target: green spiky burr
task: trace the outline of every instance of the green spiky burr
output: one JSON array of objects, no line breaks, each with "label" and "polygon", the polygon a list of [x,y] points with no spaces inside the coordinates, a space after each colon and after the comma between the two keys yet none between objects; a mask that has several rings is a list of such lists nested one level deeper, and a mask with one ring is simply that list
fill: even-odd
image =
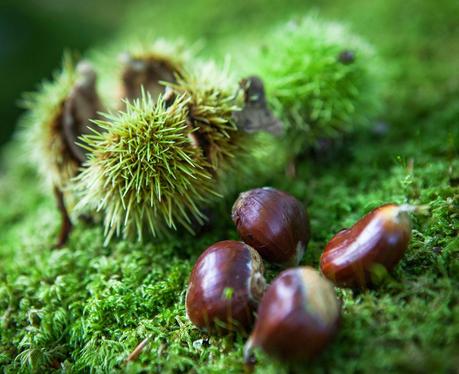
[{"label": "green spiky burr", "polygon": [[269,102],[274,111],[284,121],[285,131],[285,139],[288,144],[289,152],[295,155],[302,153],[308,148],[315,145],[318,140],[336,138],[363,125],[378,112],[379,91],[378,86],[380,81],[379,72],[380,67],[374,50],[368,43],[355,35],[342,25],[337,23],[323,21],[314,15],[289,22],[276,29],[267,37],[259,55],[251,69],[262,77],[265,83]]},{"label": "green spiky burr", "polygon": [[141,239],[145,230],[155,235],[164,233],[169,228],[176,229],[178,224],[192,231],[193,221],[203,223],[204,217],[200,209],[219,196],[219,176],[237,154],[242,151],[243,137],[237,127],[233,115],[242,106],[242,94],[237,85],[228,75],[226,71],[220,71],[213,63],[197,63],[178,76],[175,84],[169,84],[165,95],[160,94],[156,100],[143,89],[141,97],[132,101],[125,100],[125,110],[106,115],[104,120],[95,121],[102,131],[81,138],[90,154],[82,172],[75,179],[75,189],[80,196],[79,207],[93,209],[101,212],[104,218],[106,244],[114,235],[126,237],[136,236]]},{"label": "green spiky burr", "polygon": [[193,134],[194,139],[202,150],[205,157],[210,164],[213,173],[218,174],[234,166],[234,157],[243,150],[247,135],[239,129],[234,114],[240,111],[243,105],[243,93],[240,89],[237,80],[230,74],[228,64],[221,70],[212,61],[196,61],[192,67],[183,71],[182,75],[177,77],[177,83],[168,85],[174,95],[183,95],[188,98],[188,120],[192,126],[196,130]]},{"label": "green spiky burr", "polygon": [[64,55],[62,69],[54,75],[53,80],[42,84],[38,92],[27,94],[23,103],[28,110],[23,119],[24,136],[26,140],[26,148],[30,155],[30,159],[36,166],[42,178],[47,186],[53,188],[62,217],[61,231],[56,246],[61,247],[66,241],[71,229],[71,223],[68,210],[72,211],[73,201],[73,195],[67,190],[72,178],[77,175],[80,167],[85,158],[85,150],[76,143],[79,136],[89,131],[92,126],[89,120],[97,117],[97,113],[102,106],[96,91],[96,75],[90,64],[83,61],[76,66],[69,55]]},{"label": "green spiky burr", "polygon": [[63,188],[76,173],[79,163],[68,149],[62,133],[62,120],[64,103],[69,96],[77,78],[75,67],[70,58],[66,56],[63,62],[62,70],[54,75],[53,81],[43,83],[38,92],[25,94],[24,106],[29,110],[23,120],[23,125],[28,148],[30,152],[30,160],[35,163],[40,174],[47,184]]}]

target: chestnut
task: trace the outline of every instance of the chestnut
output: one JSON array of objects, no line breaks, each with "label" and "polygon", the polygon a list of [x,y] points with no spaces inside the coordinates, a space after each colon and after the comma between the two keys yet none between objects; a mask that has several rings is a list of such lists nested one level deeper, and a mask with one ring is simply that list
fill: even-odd
[{"label": "chestnut", "polygon": [[272,283],[268,288],[260,303],[257,320],[253,331],[244,348],[244,359],[247,364],[253,363],[253,350],[258,347],[270,355],[283,361],[301,361],[313,359],[324,350],[336,333],[339,326],[341,306],[331,283],[321,276],[319,272],[309,267],[299,267],[283,271]]},{"label": "chestnut", "polygon": [[226,240],[214,244],[204,251],[198,259],[193,268],[186,297],[186,314],[193,324],[200,328],[218,332],[222,328],[226,330],[245,330],[250,327],[253,321],[253,314],[266,287],[265,280],[263,276],[264,268],[262,260],[259,254],[247,244],[238,241]]},{"label": "chestnut", "polygon": [[302,258],[310,236],[310,230],[308,214],[302,204],[294,197],[282,191],[273,188],[265,187],[251,190],[241,193],[232,208],[232,219],[242,240],[257,250],[263,258],[272,263],[285,267],[298,265]]},{"label": "chestnut", "polygon": [[320,260],[320,267],[323,274],[337,286],[353,288],[365,288],[372,284],[372,274],[378,266],[382,266],[388,271],[392,270],[402,257],[408,246],[410,238],[410,220],[407,212],[414,210],[413,206],[388,204],[376,208],[354,224],[351,228],[340,231],[328,242]]}]

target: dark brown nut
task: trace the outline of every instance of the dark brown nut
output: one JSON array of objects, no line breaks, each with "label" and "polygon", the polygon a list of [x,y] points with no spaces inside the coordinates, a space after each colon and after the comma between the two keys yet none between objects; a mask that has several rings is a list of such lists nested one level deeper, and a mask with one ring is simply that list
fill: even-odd
[{"label": "dark brown nut", "polygon": [[260,303],[257,321],[250,337],[245,346],[244,351],[245,363],[253,362],[253,349],[259,347],[268,354],[283,361],[300,361],[313,359],[322,352],[336,334],[339,326],[341,307],[332,284],[321,276],[319,272],[309,267],[300,267],[287,270],[281,273],[268,288]]},{"label": "dark brown nut", "polygon": [[310,237],[309,219],[306,211],[302,204],[292,196],[284,192],[271,188],[266,187],[250,190],[240,194],[232,209],[232,219],[242,240],[257,250],[263,258],[272,263],[282,266],[293,266],[298,265],[302,258]]},{"label": "dark brown nut", "polygon": [[341,231],[333,237],[327,245],[321,257],[320,266],[322,273],[339,287],[366,288],[372,283],[372,276],[378,267],[382,266],[388,271],[392,270],[402,257],[408,246],[410,238],[410,220],[407,212],[414,210],[412,206],[388,204],[375,209],[354,224],[351,228]]},{"label": "dark brown nut", "polygon": [[266,284],[263,275],[264,268],[261,257],[253,248],[242,242],[228,240],[216,243],[207,249],[198,259],[192,271],[186,299],[186,310],[188,318],[198,327],[213,332],[221,332],[218,330],[235,330],[240,329],[244,330],[250,327],[253,321],[253,313],[266,288]]}]

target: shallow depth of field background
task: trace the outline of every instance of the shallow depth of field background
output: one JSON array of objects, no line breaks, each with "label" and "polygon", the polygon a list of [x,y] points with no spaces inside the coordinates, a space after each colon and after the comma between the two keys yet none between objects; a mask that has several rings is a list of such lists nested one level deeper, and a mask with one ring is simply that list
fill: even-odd
[{"label": "shallow depth of field background", "polygon": [[[205,48],[215,54],[215,47],[219,46],[220,55],[224,54],[223,42],[238,40],[242,42],[261,36],[269,27],[293,16],[300,16],[308,11],[315,11],[325,17],[351,24],[353,29],[377,44],[378,48],[393,55],[413,60],[412,70],[421,68],[415,64],[444,65],[436,72],[442,80],[449,81],[453,89],[457,82],[457,73],[451,78],[453,62],[458,60],[459,50],[458,43],[450,43],[446,49],[437,43],[453,41],[458,32],[458,22],[452,17],[455,13],[454,0],[444,0],[436,5],[430,1],[410,0],[399,3],[395,2],[353,0],[342,2],[335,0],[285,1],[238,0],[225,3],[209,0],[186,1],[142,0],[125,1],[117,0],[105,0],[76,2],[68,0],[26,0],[22,1],[4,0],[0,7],[0,75],[3,84],[0,93],[0,112],[2,119],[0,130],[0,145],[11,137],[20,109],[19,103],[22,92],[33,90],[42,79],[50,77],[52,70],[59,68],[63,49],[84,53],[89,49],[105,46],[118,37],[125,35],[141,37],[146,34],[170,37],[180,36],[193,42],[197,40],[204,42]],[[421,91],[428,82],[419,81],[416,89]]]},{"label": "shallow depth of field background", "polygon": [[[318,158],[301,160],[295,180],[274,174],[268,184],[294,194],[309,206],[313,237],[302,264],[315,266],[326,242],[341,228],[348,227],[372,208],[387,202],[411,202],[430,205],[430,216],[414,217],[412,241],[409,250],[387,284],[366,293],[339,291],[344,304],[343,327],[334,344],[318,361],[307,366],[310,372],[379,372],[454,373],[459,369],[459,6],[456,0],[327,0],[139,1],[3,0],[0,5],[0,173],[0,370],[8,373],[53,371],[82,372],[91,369],[102,372],[124,371],[124,357],[150,333],[155,337],[136,363],[128,368],[133,372],[242,372],[243,336],[207,339],[186,320],[183,303],[188,275],[198,255],[214,241],[237,238],[228,213],[206,235],[197,238],[184,234],[165,242],[140,244],[118,240],[105,249],[101,227],[78,224],[66,249],[50,251],[59,223],[51,193],[39,188],[38,176],[22,158],[20,139],[14,135],[21,109],[18,105],[23,91],[32,91],[59,66],[64,49],[85,54],[114,47],[122,48],[123,42],[148,35],[184,39],[202,46],[202,55],[222,61],[227,54],[243,65],[247,49],[260,48],[260,41],[271,27],[309,12],[350,25],[351,29],[375,45],[386,65],[388,73],[383,115],[376,127],[349,135],[340,145]],[[289,368],[260,355],[259,373],[304,372],[304,366]],[[229,212],[234,196],[230,196],[217,207],[219,212]],[[271,277],[276,273],[269,267]]]}]

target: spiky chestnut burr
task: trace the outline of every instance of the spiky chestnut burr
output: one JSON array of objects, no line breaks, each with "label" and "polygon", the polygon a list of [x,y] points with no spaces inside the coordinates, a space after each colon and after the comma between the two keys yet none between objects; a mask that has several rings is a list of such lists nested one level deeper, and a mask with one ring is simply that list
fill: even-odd
[{"label": "spiky chestnut burr", "polygon": [[215,190],[215,184],[209,171],[210,165],[194,140],[195,129],[188,122],[188,98],[183,95],[176,97],[171,105],[166,105],[163,95],[155,102],[147,92],[142,97],[131,103],[126,100],[126,111],[105,115],[105,119],[96,122],[104,131],[88,135],[83,138],[90,155],[83,171],[76,177],[74,189],[80,197],[78,208],[95,209],[103,213],[107,243],[114,234],[128,237],[135,233],[140,240],[145,228],[155,235],[162,232],[167,228],[176,228],[177,222],[190,229],[190,216],[202,223],[203,219],[199,206],[210,201],[218,195]]},{"label": "spiky chestnut burr", "polygon": [[131,101],[141,96],[141,90],[143,89],[151,95],[154,100],[165,91],[164,82],[175,83],[177,76],[181,76],[183,71],[191,62],[192,51],[185,48],[184,43],[178,42],[170,42],[164,39],[159,39],[150,45],[140,44],[119,56],[122,64],[120,75],[121,82],[120,97]]},{"label": "spiky chestnut burr", "polygon": [[234,113],[240,111],[244,104],[244,95],[237,82],[231,75],[227,64],[223,69],[218,68],[216,64],[211,61],[198,61],[192,66],[184,70],[182,76],[178,76],[176,84],[167,84],[176,95],[183,95],[188,98],[188,120],[192,127],[197,130],[192,134],[196,143],[202,150],[205,157],[210,164],[213,173],[217,174],[237,166],[235,156],[244,152],[247,136],[244,132],[239,130]]},{"label": "spiky chestnut burr", "polygon": [[400,260],[408,247],[411,230],[408,212],[413,211],[414,207],[407,205],[388,204],[376,208],[354,224],[351,228],[340,231],[328,243],[321,257],[320,264],[322,273],[336,285],[342,287],[353,287],[365,288],[372,284],[372,275],[378,266],[383,266],[387,271],[391,271]]},{"label": "spiky chestnut burr", "polygon": [[303,205],[294,197],[284,192],[269,187],[265,187],[242,192],[234,204],[232,210],[232,219],[242,240],[257,250],[263,258],[272,263],[282,266],[297,266],[302,258],[310,237],[309,218]]},{"label": "spiky chestnut burr", "polygon": [[291,268],[283,272],[273,281],[266,291],[259,305],[256,324],[244,348],[244,357],[247,364],[253,363],[253,349],[260,348],[273,357],[288,362],[312,359],[322,352],[330,342],[338,330],[340,318],[340,304],[331,283],[324,278],[314,269],[307,267]]},{"label": "spiky chestnut burr", "polygon": [[201,209],[210,203],[227,184],[223,183],[228,174],[243,167],[242,159],[246,153],[247,134],[239,128],[234,114],[241,110],[244,104],[244,92],[230,75],[227,67],[221,71],[213,62],[195,62],[176,75],[177,83],[165,83],[167,93],[159,96],[156,102],[147,91],[134,103],[126,100],[126,111],[107,116],[106,120],[96,123],[107,131],[106,135],[97,133],[83,139],[92,155],[85,171],[77,178],[75,188],[81,196],[79,207],[100,210],[104,216],[107,243],[114,234],[126,236],[135,232],[140,239],[145,227],[154,235],[163,232],[168,228],[176,229],[178,223],[193,231],[193,226],[204,223]]},{"label": "spiky chestnut burr", "polygon": [[325,138],[334,138],[363,124],[377,112],[379,91],[380,69],[372,47],[340,24],[324,21],[312,16],[290,22],[269,34],[258,59],[252,68],[264,79],[269,101],[278,117],[284,121],[289,152],[294,155],[302,153],[309,147],[314,146],[318,140]]},{"label": "spiky chestnut burr", "polygon": [[263,275],[264,268],[261,257],[255,250],[246,244],[238,241],[226,240],[214,244],[201,254],[193,268],[186,298],[186,307],[187,315],[191,322],[200,328],[219,333],[223,330],[243,330],[249,328],[253,320],[253,313],[265,289],[266,285]]},{"label": "spiky chestnut burr", "polygon": [[102,106],[96,91],[96,75],[90,64],[84,61],[75,66],[68,54],[64,58],[62,70],[54,76],[53,82],[44,82],[39,92],[26,95],[25,105],[28,110],[24,120],[27,146],[31,152],[31,156],[46,184],[54,188],[58,206],[62,216],[62,226],[56,246],[60,247],[65,244],[71,229],[71,222],[67,208],[72,196],[67,190],[70,180],[77,174],[80,167],[85,158],[85,149],[77,143],[79,136],[97,127],[90,121],[97,117],[97,113]]}]

